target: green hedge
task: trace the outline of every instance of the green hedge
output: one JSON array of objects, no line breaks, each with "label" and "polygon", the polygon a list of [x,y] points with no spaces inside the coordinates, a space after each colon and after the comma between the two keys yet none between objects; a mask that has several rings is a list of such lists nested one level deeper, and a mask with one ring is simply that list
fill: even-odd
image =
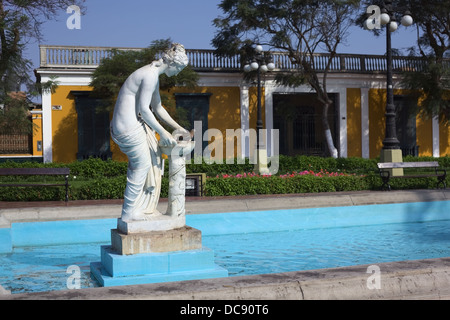
[{"label": "green hedge", "polygon": [[[357,158],[338,159],[302,156],[292,157],[280,156],[280,170],[277,176],[269,177],[221,178],[221,174],[237,174],[253,171],[253,166],[247,160],[245,164],[208,164],[203,161],[201,164],[191,164],[187,166],[187,173],[206,173],[208,177],[205,189],[206,196],[223,196],[269,194],[281,194],[369,190],[379,190],[381,186],[381,180],[377,173],[376,165],[377,161]],[[127,163],[112,161],[103,161],[96,159],[91,159],[67,164],[58,164],[20,163],[11,162],[1,163],[0,167],[69,167],[71,171],[70,184],[70,200],[79,200],[122,199],[126,184]],[[0,192],[0,201],[43,201],[64,200],[65,192],[64,187],[54,188],[14,188],[1,187]],[[436,188],[436,178],[417,178],[415,179],[394,179],[391,184],[393,189],[421,189]],[[357,174],[334,177],[318,177],[309,175],[284,178],[278,176],[287,173],[307,170],[318,172],[322,169],[330,172],[353,173]],[[406,157],[404,161],[424,161],[437,160],[443,168],[450,169],[450,157],[446,157],[437,159],[425,157]],[[33,177],[26,179],[15,177],[0,177],[0,181],[41,181],[42,177]],[[168,194],[167,174],[163,177],[161,197],[165,198]],[[48,177],[45,181],[53,181],[61,178]],[[450,176],[447,176],[446,182],[450,187]],[[168,170],[166,161],[166,172]]]},{"label": "green hedge", "polygon": [[[308,170],[319,171],[322,169],[331,172],[365,173],[377,171],[376,163],[379,159],[345,158],[326,158],[310,156],[295,156],[291,157],[279,155],[279,174],[283,174],[298,171]],[[14,168],[25,167],[23,168],[40,167],[68,167],[71,171],[71,175],[81,179],[93,179],[109,177],[116,177],[120,175],[126,175],[127,169],[127,163],[109,160],[105,161],[93,158],[88,160],[74,162],[69,164],[46,164],[31,162],[18,163],[9,161],[4,163],[0,163],[0,167]],[[187,173],[205,173],[207,176],[214,177],[221,174],[234,174],[254,171],[254,165],[247,159],[244,164],[237,164],[235,160],[233,164],[207,164],[204,160],[199,164],[192,163],[187,166]],[[415,157],[409,156],[404,158],[405,162],[422,161],[438,161],[441,167],[450,168],[450,156],[440,158],[424,157]],[[166,172],[168,169],[168,164],[166,160]]]},{"label": "green hedge", "polygon": [[[312,156],[291,156],[293,157],[279,155],[279,169],[278,174],[284,174],[296,171],[311,170],[315,171],[326,170],[330,172],[365,173],[377,172],[377,163],[380,159],[345,158],[327,158]],[[204,161],[200,164],[189,164],[187,167],[187,173],[206,173],[207,176],[214,177],[221,174],[232,174],[250,172],[254,171],[254,165],[247,159],[244,164],[236,164],[236,160],[233,164],[208,164]],[[450,168],[450,157],[435,158],[431,157],[416,157],[408,156],[403,159],[405,162],[426,161],[438,161],[441,167]]]},{"label": "green hedge", "polygon": [[290,178],[272,177],[230,178],[225,179],[221,178],[211,178],[207,180],[206,191],[206,196],[226,196],[247,195],[270,194],[284,194],[307,193],[347,191],[366,190],[371,188],[371,180],[364,177],[350,176],[328,177],[320,177],[305,175],[307,176],[298,176]]},{"label": "green hedge", "polygon": [[[279,158],[279,167],[278,174],[284,174],[296,171],[310,170],[317,171],[324,170],[340,172],[364,172],[376,170],[376,160],[370,159],[372,160],[357,158],[340,158],[340,159],[316,157],[312,156],[295,156],[291,157],[280,155]],[[205,173],[207,176],[214,177],[221,174],[232,174],[248,172],[252,172],[254,169],[254,164],[251,164],[247,158],[244,164],[237,164],[236,159],[233,164],[224,163],[222,164],[208,164],[203,160],[201,164],[192,163],[187,166],[187,173]]]},{"label": "green hedge", "polygon": [[[227,196],[246,195],[269,194],[285,194],[308,193],[331,192],[373,190],[380,190],[382,183],[380,177],[374,174],[364,176],[347,176],[329,177],[301,176],[285,179],[278,177],[265,178],[261,177],[243,178],[230,178],[226,179],[220,178],[208,178],[205,192],[207,196]],[[437,182],[437,178],[416,178],[412,179],[395,179],[391,181],[391,186],[393,190],[421,189],[432,189],[436,188]],[[450,179],[448,176],[446,180],[447,185],[450,185]]]},{"label": "green hedge", "polygon": [[[70,182],[69,193],[70,200],[94,200],[117,199],[123,199],[127,179],[125,174],[117,177],[92,179],[88,181],[83,181],[79,182],[74,180]],[[65,187],[2,187],[0,190],[0,201],[64,201],[65,197]],[[163,177],[162,182],[161,198],[164,198],[168,196],[168,179]]]},{"label": "green hedge", "polygon": [[[376,175],[372,174],[364,177],[356,176],[324,177],[300,176],[286,179],[276,176],[268,178],[264,177],[240,178],[207,178],[205,196],[227,196],[269,194],[285,194],[331,192],[370,190],[379,190],[381,186],[381,179]],[[122,199],[126,184],[126,177],[117,177],[106,179],[95,179],[80,185],[72,184],[70,188],[70,200],[79,200]],[[65,191],[63,187],[55,188],[9,188],[3,187],[0,194],[0,201],[52,201],[57,200],[64,201]],[[394,179],[391,184],[393,190],[418,189],[431,189],[436,188],[436,178],[422,178],[418,179]],[[166,198],[168,194],[168,179],[163,177],[161,197]],[[447,185],[450,185],[450,180],[447,176]]]}]

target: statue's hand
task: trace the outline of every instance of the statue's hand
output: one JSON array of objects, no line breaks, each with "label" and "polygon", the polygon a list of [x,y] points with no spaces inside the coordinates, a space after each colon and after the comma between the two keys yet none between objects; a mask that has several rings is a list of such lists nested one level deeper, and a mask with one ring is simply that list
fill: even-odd
[{"label": "statue's hand", "polygon": [[177,143],[173,136],[168,133],[169,132],[165,132],[162,134],[160,134],[160,139],[159,143],[161,146],[168,147],[173,147],[177,145]]},{"label": "statue's hand", "polygon": [[176,141],[190,141],[192,140],[192,136],[190,132],[189,131],[185,129],[180,127],[174,131],[173,136],[174,136]]}]

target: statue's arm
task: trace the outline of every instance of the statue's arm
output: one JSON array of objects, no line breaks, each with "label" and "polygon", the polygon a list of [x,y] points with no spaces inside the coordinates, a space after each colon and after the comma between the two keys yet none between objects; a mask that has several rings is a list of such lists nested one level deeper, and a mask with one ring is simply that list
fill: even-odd
[{"label": "statue's arm", "polygon": [[157,88],[159,83],[153,83],[150,81],[146,81],[144,80],[141,85],[137,99],[138,106],[141,116],[146,123],[150,127],[157,132],[160,136],[162,145],[172,146],[176,145],[176,142],[172,135],[165,130],[162,125],[158,122],[153,113],[150,109],[150,103],[152,102],[153,94],[154,92],[158,92]]},{"label": "statue's arm", "polygon": [[159,92],[159,90],[155,90],[157,91],[152,95],[152,99],[151,104],[153,111],[156,115],[156,116],[167,124],[175,130],[184,130],[169,114],[163,106],[162,107],[161,98]]}]

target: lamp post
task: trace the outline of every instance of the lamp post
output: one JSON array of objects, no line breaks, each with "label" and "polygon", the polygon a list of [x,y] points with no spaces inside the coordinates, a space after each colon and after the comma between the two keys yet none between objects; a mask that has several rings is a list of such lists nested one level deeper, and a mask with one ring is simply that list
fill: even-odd
[{"label": "lamp post", "polygon": [[[406,27],[413,25],[413,18],[411,17],[411,13],[404,8],[398,8],[394,9],[391,0],[385,0],[381,9],[381,14],[375,19],[378,19],[380,25],[386,25],[386,52],[387,74],[387,94],[385,139],[383,141],[383,147],[381,157],[382,162],[402,162],[402,153],[400,147],[400,143],[397,137],[396,128],[396,109],[394,104],[393,81],[393,67],[391,34],[397,30],[398,24],[395,20],[394,13],[401,11],[405,12],[400,23]],[[372,15],[365,23],[366,28],[373,23]]]},{"label": "lamp post", "polygon": [[262,96],[261,75],[270,71],[273,71],[275,67],[274,63],[270,61],[270,55],[269,55],[263,51],[263,47],[261,45],[257,45],[254,49],[253,55],[248,63],[244,67],[244,72],[249,72],[256,71],[257,75],[257,123],[256,128],[257,134],[256,169],[261,173],[267,173],[267,153],[264,141],[263,142],[261,138],[261,134],[263,129],[262,110]]}]

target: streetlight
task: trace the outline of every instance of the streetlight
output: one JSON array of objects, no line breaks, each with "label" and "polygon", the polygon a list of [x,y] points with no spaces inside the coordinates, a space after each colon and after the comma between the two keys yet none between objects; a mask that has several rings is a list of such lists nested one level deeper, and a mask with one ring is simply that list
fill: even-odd
[{"label": "streetlight", "polygon": [[263,47],[261,45],[257,45],[254,49],[253,56],[250,57],[250,61],[244,66],[244,72],[249,72],[256,71],[257,75],[257,85],[258,89],[257,96],[257,124],[256,128],[257,132],[257,155],[256,164],[257,170],[261,173],[267,173],[267,152],[264,143],[260,138],[261,132],[263,129],[262,110],[261,101],[262,97],[261,80],[261,74],[266,73],[275,69],[275,65],[271,60],[271,55],[263,51]]},{"label": "streetlight", "polygon": [[[406,27],[413,25],[413,18],[411,17],[411,13],[404,8],[398,8],[394,9],[392,5],[392,1],[385,0],[379,18],[378,16],[380,24],[386,26],[386,44],[387,80],[387,95],[386,118],[386,130],[381,157],[382,162],[402,162],[402,154],[400,148],[400,143],[397,137],[396,130],[396,112],[394,103],[393,84],[392,73],[393,73],[392,50],[391,33],[397,30],[398,24],[395,20],[394,13],[400,11],[405,12],[401,20],[401,24]],[[372,24],[371,17],[365,23],[366,26]]]}]

